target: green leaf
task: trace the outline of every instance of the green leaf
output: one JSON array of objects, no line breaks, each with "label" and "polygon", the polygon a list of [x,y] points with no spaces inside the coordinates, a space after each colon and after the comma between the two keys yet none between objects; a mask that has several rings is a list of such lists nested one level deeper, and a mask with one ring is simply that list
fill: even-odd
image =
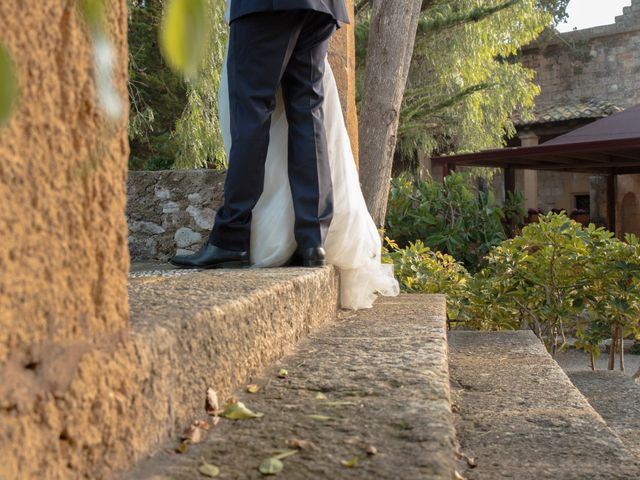
[{"label": "green leaf", "polygon": [[278,377],[283,379],[288,377],[288,372],[286,369],[282,368],[281,368],[278,373]]},{"label": "green leaf", "polygon": [[236,402],[231,404],[227,406],[220,416],[232,420],[243,420],[263,417],[265,415],[262,413],[255,413],[246,407],[244,403],[240,402]]},{"label": "green leaf", "polygon": [[334,419],[333,418],[333,417],[322,415],[312,414],[314,415],[307,415],[307,417],[313,420],[324,422],[326,422]]},{"label": "green leaf", "polygon": [[194,76],[201,64],[206,54],[211,27],[211,23],[207,0],[168,0],[160,29],[160,41],[161,51],[168,65],[175,71],[189,77]]},{"label": "green leaf", "polygon": [[79,6],[84,18],[92,32],[94,33],[102,31],[105,13],[104,0],[78,0]]},{"label": "green leaf", "polygon": [[16,105],[18,96],[18,88],[17,77],[14,64],[9,53],[1,43],[0,46],[0,126],[7,122],[13,111]]},{"label": "green leaf", "polygon": [[278,459],[274,457],[265,460],[260,464],[259,469],[260,473],[264,475],[275,475],[283,471],[284,466],[282,462]]},{"label": "green leaf", "polygon": [[359,459],[359,457],[358,456],[354,456],[349,460],[348,461],[342,460],[341,463],[344,466],[348,468],[354,468],[358,465]]},{"label": "green leaf", "polygon": [[204,463],[199,467],[198,471],[204,476],[206,476],[212,478],[219,476],[220,472],[220,469],[216,466],[208,463]]}]

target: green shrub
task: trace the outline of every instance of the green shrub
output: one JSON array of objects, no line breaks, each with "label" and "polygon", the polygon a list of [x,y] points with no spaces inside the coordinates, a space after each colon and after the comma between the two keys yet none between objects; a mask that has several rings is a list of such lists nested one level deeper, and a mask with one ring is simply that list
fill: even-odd
[{"label": "green shrub", "polygon": [[640,307],[639,279],[640,275],[640,251],[637,240],[631,236],[624,242],[617,240],[610,231],[590,225],[586,229],[563,214],[549,214],[541,217],[540,222],[523,227],[522,235],[506,241],[492,250],[487,259],[487,265],[470,282],[463,313],[469,324],[481,329],[513,329],[529,327],[544,341],[553,353],[566,346],[567,332],[575,334],[578,340],[576,346],[590,352],[595,361],[602,341],[610,337],[619,340],[624,336],[638,333],[637,315]]},{"label": "green shrub", "polygon": [[619,348],[624,338],[640,336],[640,241],[630,234],[622,242],[607,230],[590,225],[586,228],[562,214],[551,213],[540,217],[539,222],[523,227],[521,235],[496,245],[486,257],[484,267],[472,276],[449,255],[432,251],[419,240],[402,249],[392,242],[385,256],[395,264],[396,274],[405,292],[446,293],[452,317],[470,327],[486,330],[497,330],[531,328],[553,354],[566,347],[568,334],[576,336],[576,347],[590,352],[593,367],[603,341],[612,338],[609,368],[613,370],[616,352],[623,367],[623,349]]},{"label": "green shrub", "polygon": [[471,271],[476,271],[483,257],[495,246],[507,238],[503,223],[504,213],[491,194],[482,193],[471,187],[463,174],[456,173],[446,177],[443,184],[431,179],[415,183],[407,176],[402,176],[392,181],[386,221],[386,233],[404,247],[417,238],[433,250],[447,253],[463,263]]},{"label": "green shrub", "polygon": [[447,294],[448,317],[453,320],[458,317],[461,302],[466,292],[466,287],[470,277],[465,267],[451,256],[440,252],[434,252],[421,241],[417,241],[404,248],[400,248],[393,240],[385,239],[389,249],[385,249],[384,258],[386,262],[394,264],[396,276],[400,284],[402,291],[409,293],[416,293]]}]

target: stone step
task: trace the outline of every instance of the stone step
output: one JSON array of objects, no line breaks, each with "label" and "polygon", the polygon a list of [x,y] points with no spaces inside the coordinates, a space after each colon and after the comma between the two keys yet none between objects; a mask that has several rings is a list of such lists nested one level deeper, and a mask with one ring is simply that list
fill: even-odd
[{"label": "stone step", "polygon": [[640,459],[640,384],[635,383],[629,375],[619,371],[610,371],[602,370],[596,371],[584,370],[567,372],[570,379],[609,426],[621,439],[630,451]]},{"label": "stone step", "polygon": [[640,479],[640,465],[633,455],[576,388],[531,331],[512,332],[453,332],[449,335],[450,357],[450,371],[457,430],[462,452],[475,459],[476,466],[462,473],[469,479],[495,479],[508,478],[523,479]]},{"label": "stone step", "polygon": [[[308,442],[308,447],[283,460],[285,467],[278,479],[452,479],[454,474],[454,451],[455,435],[450,403],[446,333],[445,300],[443,296],[413,295],[381,300],[371,310],[343,315],[339,322],[313,335],[296,349],[294,354],[273,365],[261,376],[246,379],[261,386],[257,394],[236,391],[236,398],[255,411],[264,413],[263,418],[234,422],[223,419],[211,429],[206,442],[191,446],[186,454],[175,453],[177,439],[129,472],[126,479],[198,479],[198,467],[203,461],[219,466],[221,479],[261,479],[258,469],[261,462],[278,450],[290,448],[292,440]],[[197,403],[203,404],[203,392],[197,391],[193,393]],[[286,379],[277,378],[280,367],[289,371]],[[360,458],[353,468],[342,465],[355,457]],[[367,455],[366,449],[375,446],[376,455]],[[326,399],[316,398],[320,392]]]},{"label": "stone step", "polygon": [[127,451],[131,463],[181,432],[202,411],[204,395],[208,387],[214,387],[221,395],[228,396],[248,378],[292,351],[299,341],[320,327],[334,322],[337,309],[338,285],[337,275],[332,267],[317,269],[289,268],[200,271],[177,270],[154,264],[133,265],[129,287],[130,331],[126,356],[132,359],[126,371],[117,371],[107,380],[116,394],[124,396],[120,414],[109,428],[119,433],[112,450]]}]

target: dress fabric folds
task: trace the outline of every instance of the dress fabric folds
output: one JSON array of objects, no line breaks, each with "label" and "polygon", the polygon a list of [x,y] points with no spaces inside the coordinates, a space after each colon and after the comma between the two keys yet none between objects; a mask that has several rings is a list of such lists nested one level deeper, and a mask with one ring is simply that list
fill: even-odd
[{"label": "dress fabric folds", "polygon": [[[327,261],[338,269],[340,277],[340,303],[342,308],[353,309],[371,308],[378,294],[386,296],[399,295],[399,287],[394,275],[392,265],[381,264],[381,243],[378,231],[368,211],[362,194],[357,170],[344,120],[335,79],[327,60],[324,82],[325,99],[324,108],[324,119],[334,196],[334,216],[327,235],[325,246]],[[294,236],[294,211],[287,169],[288,125],[280,91],[277,97],[277,105],[271,120],[270,139],[266,161],[264,189],[259,201],[253,211],[251,231],[251,262],[256,267],[275,267],[284,265],[295,251],[296,243]],[[231,145],[227,72],[225,62],[220,82],[219,99],[219,114],[225,149],[229,153]]]}]

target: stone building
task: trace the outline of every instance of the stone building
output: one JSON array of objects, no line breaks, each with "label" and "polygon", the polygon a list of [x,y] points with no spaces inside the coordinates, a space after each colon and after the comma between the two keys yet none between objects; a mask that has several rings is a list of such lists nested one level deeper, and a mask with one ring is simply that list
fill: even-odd
[{"label": "stone building", "polygon": [[[640,5],[640,0],[632,0],[632,4],[624,8],[623,15],[617,17],[614,24],[563,33],[549,32],[522,53],[522,64],[537,71],[537,80],[542,92],[536,99],[535,120],[517,123],[518,136],[508,146],[531,146],[542,143],[594,121],[640,103]],[[516,186],[525,193],[527,208],[540,208],[546,211],[553,209],[566,209],[569,213],[576,209],[589,210],[593,221],[604,223],[606,209],[601,200],[604,196],[600,189],[604,182],[587,174],[521,171],[517,174]],[[636,192],[640,192],[640,180],[636,175],[618,176],[617,190],[618,204],[617,233],[626,232],[640,233],[640,222]]]}]

